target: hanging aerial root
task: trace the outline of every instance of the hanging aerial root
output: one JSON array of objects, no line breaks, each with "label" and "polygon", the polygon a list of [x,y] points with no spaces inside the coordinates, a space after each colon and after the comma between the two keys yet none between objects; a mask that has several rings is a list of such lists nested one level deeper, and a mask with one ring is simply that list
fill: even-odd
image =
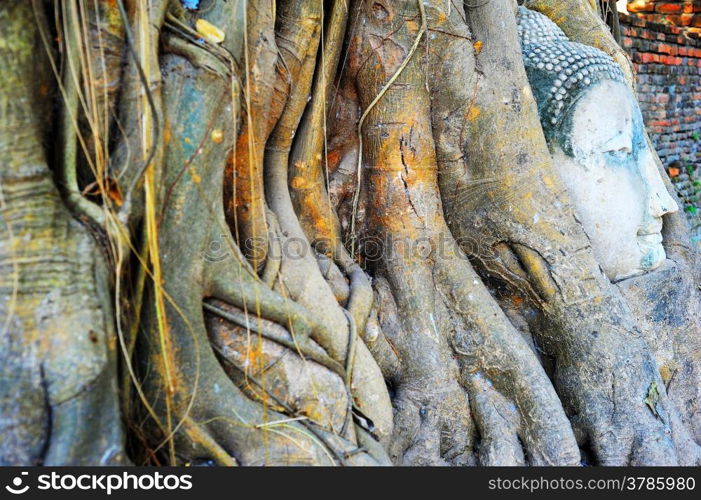
[{"label": "hanging aerial root", "polygon": [[[81,25],[76,1],[62,2],[62,17],[64,21],[64,32],[66,59],[65,72],[62,78],[62,84],[61,88],[64,95],[64,105],[61,112],[59,128],[61,135],[60,181],[65,191],[66,202],[76,215],[90,223],[96,228],[104,228],[104,215],[98,206],[84,198],[78,183],[78,142],[87,151],[85,140],[79,132],[79,123],[82,82],[85,77],[84,70],[81,60],[83,53]],[[43,7],[34,3],[35,12],[39,12]]]},{"label": "hanging aerial root", "polygon": [[[165,141],[161,90],[162,84],[159,59],[160,36],[169,0],[154,0],[146,10],[135,0],[116,0],[124,26],[126,45],[126,63],[122,76],[121,90],[116,108],[115,126],[119,132],[118,137],[109,157],[108,177],[116,180],[123,200],[119,216],[130,230],[144,215],[144,202],[145,192],[142,188],[145,174],[149,166],[158,172],[163,158],[163,148]],[[136,13],[130,19],[129,13]]]}]

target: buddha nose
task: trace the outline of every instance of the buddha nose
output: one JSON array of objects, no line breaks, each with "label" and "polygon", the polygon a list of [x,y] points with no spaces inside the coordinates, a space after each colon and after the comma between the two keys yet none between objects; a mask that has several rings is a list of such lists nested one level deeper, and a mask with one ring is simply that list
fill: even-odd
[{"label": "buddha nose", "polygon": [[653,217],[661,217],[667,214],[678,212],[679,208],[676,202],[667,189],[655,162],[651,159],[653,164],[648,167],[650,181],[650,212]]},{"label": "buddha nose", "polygon": [[654,217],[661,217],[668,214],[678,212],[679,208],[676,202],[670,195],[662,183],[662,190],[659,190],[653,194],[651,202],[651,211]]}]

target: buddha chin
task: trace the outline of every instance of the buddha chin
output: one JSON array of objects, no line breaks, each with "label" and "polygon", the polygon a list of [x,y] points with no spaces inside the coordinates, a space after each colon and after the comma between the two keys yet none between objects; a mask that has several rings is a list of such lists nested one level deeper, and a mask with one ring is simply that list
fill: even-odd
[{"label": "buddha chin", "polygon": [[649,235],[639,236],[639,244],[641,253],[643,256],[640,265],[641,270],[645,272],[657,269],[666,259],[666,254],[662,242],[662,235],[659,233]]}]

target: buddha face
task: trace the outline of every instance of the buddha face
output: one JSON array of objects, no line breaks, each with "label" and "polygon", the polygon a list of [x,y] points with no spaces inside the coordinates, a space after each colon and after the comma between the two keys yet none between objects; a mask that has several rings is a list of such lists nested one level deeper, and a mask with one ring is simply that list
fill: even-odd
[{"label": "buddha face", "polygon": [[[579,219],[590,239],[595,256],[609,280],[618,281],[654,270],[662,264],[666,257],[662,242],[662,217],[679,209],[667,192],[643,133],[643,125],[638,105],[625,83],[605,79],[591,86],[574,104],[556,133],[551,136],[550,145],[555,165],[571,196]],[[563,145],[567,145],[568,152],[563,151]]]}]

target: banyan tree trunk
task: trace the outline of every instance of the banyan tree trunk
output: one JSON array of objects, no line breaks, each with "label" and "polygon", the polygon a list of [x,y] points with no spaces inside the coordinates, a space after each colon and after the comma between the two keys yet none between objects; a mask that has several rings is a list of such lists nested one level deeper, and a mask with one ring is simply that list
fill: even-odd
[{"label": "banyan tree trunk", "polygon": [[[629,306],[633,292],[612,285],[601,271],[551,160],[521,58],[513,1],[395,0],[206,0],[4,1],[0,5],[0,146],[4,155],[0,177],[0,463],[79,463],[371,465],[464,465],[691,464],[701,456],[678,406],[692,391],[688,386],[669,398],[656,359],[665,359],[638,329],[641,312]],[[528,0],[527,4],[553,18],[571,38],[613,54],[633,82],[629,63],[588,0]],[[676,215],[667,222],[666,240],[684,270],[694,268],[683,222]],[[670,339],[675,364],[696,355]],[[652,412],[645,398],[652,386],[659,388]]]},{"label": "banyan tree trunk", "polygon": [[53,120],[50,101],[54,90],[47,51],[40,49],[47,25],[42,11],[33,9],[32,2],[5,2],[0,9],[0,60],[4,69],[0,72],[0,148],[3,158],[0,173],[0,315],[0,463],[61,465],[66,463],[102,465],[124,463],[123,436],[117,390],[115,327],[110,274],[105,256],[88,228],[73,217],[62,200],[47,163],[53,147],[60,148],[66,144],[47,145]]}]

